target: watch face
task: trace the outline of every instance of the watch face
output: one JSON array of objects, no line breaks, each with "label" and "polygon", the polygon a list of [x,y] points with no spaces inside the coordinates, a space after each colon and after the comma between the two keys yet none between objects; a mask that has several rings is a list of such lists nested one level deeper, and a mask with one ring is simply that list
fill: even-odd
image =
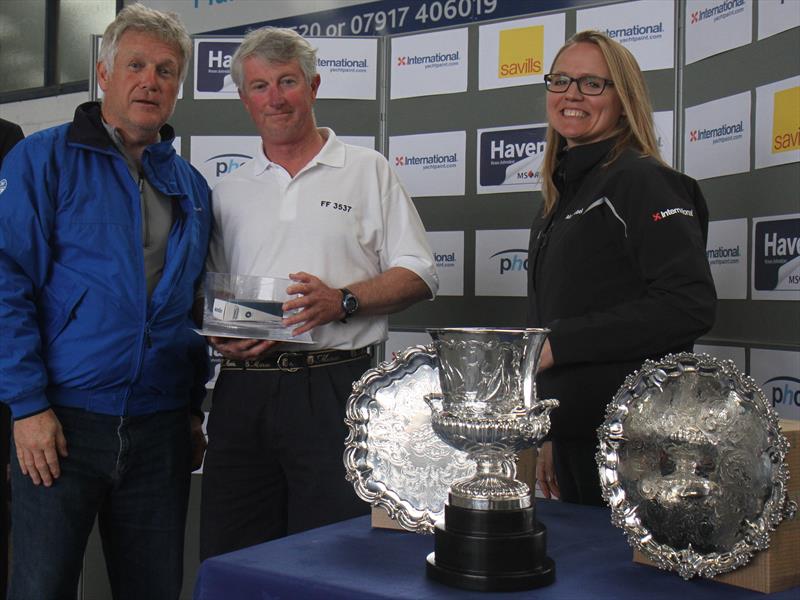
[{"label": "watch face", "polygon": [[358,301],[356,297],[351,294],[346,294],[343,300],[343,305],[345,310],[347,314],[351,314],[357,310],[358,306]]}]

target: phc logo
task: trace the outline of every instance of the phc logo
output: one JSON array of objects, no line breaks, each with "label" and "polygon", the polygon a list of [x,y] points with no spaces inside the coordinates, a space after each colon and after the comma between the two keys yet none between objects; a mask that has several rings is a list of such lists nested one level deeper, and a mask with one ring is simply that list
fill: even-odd
[{"label": "phc logo", "polygon": [[796,407],[800,407],[800,379],[788,376],[778,376],[770,379],[764,382],[764,387],[770,387],[772,404],[775,407],[782,404]]},{"label": "phc logo", "polygon": [[694,142],[698,140],[698,130],[695,129],[695,130],[690,131],[690,142]]},{"label": "phc logo", "polygon": [[405,166],[405,157],[403,156],[399,156],[395,157],[395,166]]},{"label": "phc logo", "polygon": [[229,154],[223,154],[210,157],[204,162],[209,163],[215,160],[215,173],[216,177],[220,177],[237,169],[253,157],[245,154],[231,153]]},{"label": "phc logo", "polygon": [[407,57],[403,56],[398,56],[397,59],[397,65],[398,67],[407,65]]},{"label": "phc logo", "polygon": [[[528,262],[527,249],[512,249],[502,250],[491,255],[490,259],[500,256],[500,275],[509,272],[527,272],[528,268]],[[509,256],[501,256],[503,255],[511,255]]]}]

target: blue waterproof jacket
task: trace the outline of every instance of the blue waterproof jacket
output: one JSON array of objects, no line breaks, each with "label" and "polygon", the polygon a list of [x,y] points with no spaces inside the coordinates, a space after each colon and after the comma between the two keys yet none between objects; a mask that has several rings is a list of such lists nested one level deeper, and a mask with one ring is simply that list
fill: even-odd
[{"label": "blue waterproof jacket", "polygon": [[175,154],[172,144],[174,133],[168,125],[161,130],[161,142],[147,146],[142,157],[143,174],[159,191],[172,198],[176,217],[169,235],[162,277],[148,302],[142,249],[140,194],[124,160],[103,128],[99,103],[86,103],[77,108],[73,122],[34,134],[18,144],[4,160],[0,174],[0,400],[10,405],[15,420],[60,405],[110,415],[139,415],[191,406],[199,410],[209,369],[204,339],[191,331],[191,312],[197,284],[202,275],[211,225],[210,192],[202,175]]}]

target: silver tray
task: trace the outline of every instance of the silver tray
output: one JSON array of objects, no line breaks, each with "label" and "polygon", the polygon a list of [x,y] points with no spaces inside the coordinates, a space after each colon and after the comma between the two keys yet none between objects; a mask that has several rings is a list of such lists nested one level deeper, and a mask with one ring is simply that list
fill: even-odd
[{"label": "silver tray", "polygon": [[771,533],[783,519],[794,516],[796,504],[788,499],[786,455],[789,445],[779,426],[777,414],[753,380],[741,374],[731,361],[720,361],[708,355],[683,353],[644,363],[642,369],[628,377],[607,409],[605,422],[598,431],[600,444],[597,459],[603,495],[612,510],[612,523],[624,530],[630,544],[662,569],[676,571],[686,579],[696,576],[710,577],[744,566],[756,552],[768,547]]},{"label": "silver tray", "polygon": [[349,429],[345,445],[344,460],[348,480],[352,482],[357,495],[374,506],[381,507],[405,529],[421,533],[433,533],[435,521],[443,516],[445,502],[450,484],[457,479],[468,477],[474,473],[475,466],[465,453],[443,443],[432,430],[430,409],[423,399],[426,394],[440,393],[440,384],[432,346],[412,346],[399,354],[396,359],[368,370],[354,386],[354,390],[348,401],[345,421]]}]

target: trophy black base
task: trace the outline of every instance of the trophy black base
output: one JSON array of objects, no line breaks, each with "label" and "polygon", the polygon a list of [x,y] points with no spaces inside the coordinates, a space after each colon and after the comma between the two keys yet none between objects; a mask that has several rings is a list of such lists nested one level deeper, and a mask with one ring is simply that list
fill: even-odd
[{"label": "trophy black base", "polygon": [[463,508],[447,504],[445,508],[445,524],[437,523],[435,529],[434,552],[428,555],[426,561],[426,573],[429,578],[449,586],[478,591],[521,591],[549,585],[555,580],[555,564],[546,554],[546,528],[535,519],[534,507],[505,510],[483,510]]}]

